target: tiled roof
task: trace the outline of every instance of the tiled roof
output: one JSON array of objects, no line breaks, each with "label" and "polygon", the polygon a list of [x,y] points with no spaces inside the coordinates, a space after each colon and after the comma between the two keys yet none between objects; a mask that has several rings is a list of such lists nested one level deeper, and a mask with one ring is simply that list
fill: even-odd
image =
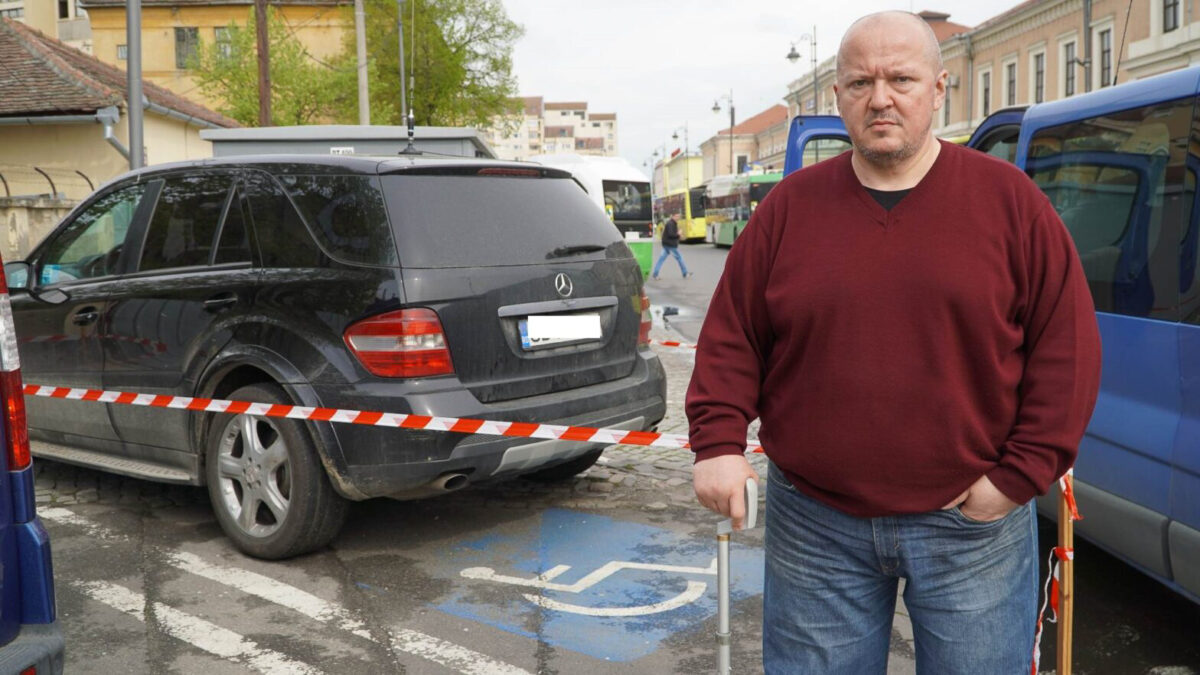
[{"label": "tiled roof", "polygon": [[[732,131],[735,135],[742,134],[758,134],[778,124],[786,122],[788,111],[785,106],[777,104],[734,126]],[[726,128],[718,132],[718,134],[729,135],[730,129]]]},{"label": "tiled roof", "polygon": [[[0,116],[30,116],[93,113],[100,108],[125,105],[126,73],[23,24],[9,19],[0,19],[0,92]],[[143,93],[150,102],[222,127],[240,127],[236,121],[183,98],[149,82],[143,81]]]},{"label": "tiled roof", "polygon": [[950,15],[946,13],[927,10],[923,10],[917,14],[929,24],[939,42],[943,41],[952,36],[970,31],[972,27],[952,22],[948,20]]},{"label": "tiled roof", "polygon": [[539,96],[532,96],[528,97],[523,97],[524,115],[537,117],[542,115],[543,97]]},{"label": "tiled roof", "polygon": [[587,110],[587,102],[549,102],[545,104],[545,109],[550,110]]}]

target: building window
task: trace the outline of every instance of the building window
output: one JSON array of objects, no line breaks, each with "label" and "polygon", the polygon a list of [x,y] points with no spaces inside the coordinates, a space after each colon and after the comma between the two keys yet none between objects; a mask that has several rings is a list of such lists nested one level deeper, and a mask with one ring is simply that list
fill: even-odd
[{"label": "building window", "polygon": [[1034,103],[1042,103],[1044,99],[1045,71],[1045,53],[1038,53],[1033,56],[1033,64],[1034,76],[1033,80],[1034,88]]},{"label": "building window", "polygon": [[1068,97],[1075,94],[1076,77],[1075,48],[1075,42],[1070,42],[1063,45],[1064,79],[1064,96]]},{"label": "building window", "polygon": [[24,15],[24,10],[21,6],[16,8],[0,10],[0,17],[15,19],[22,18]]},{"label": "building window", "polygon": [[214,27],[215,41],[217,52],[221,58],[228,59],[232,53],[232,47],[231,38],[227,27]]},{"label": "building window", "polygon": [[738,154],[740,155],[736,155],[736,159],[737,173],[740,174],[745,172],[749,160],[747,155],[742,155]]},{"label": "building window", "polygon": [[1163,33],[1173,31],[1179,27],[1179,0],[1163,0]]},{"label": "building window", "polygon": [[1012,106],[1016,104],[1017,68],[1017,63],[1010,63],[1005,65],[1006,83],[1006,106]]},{"label": "building window", "polygon": [[117,60],[127,60],[128,56],[128,49],[126,44],[118,44],[117,47]]},{"label": "building window", "polygon": [[1112,85],[1112,32],[1110,28],[1099,32],[1100,53],[1099,57],[1100,61],[1100,87],[1106,87]]},{"label": "building window", "polygon": [[981,73],[981,92],[982,114],[985,117],[989,115],[991,111],[991,71]]},{"label": "building window", "polygon": [[58,0],[58,19],[70,19],[70,0]]},{"label": "building window", "polygon": [[175,30],[175,64],[177,69],[181,70],[189,68],[196,55],[199,41],[198,34],[198,28],[192,27],[177,27]]}]

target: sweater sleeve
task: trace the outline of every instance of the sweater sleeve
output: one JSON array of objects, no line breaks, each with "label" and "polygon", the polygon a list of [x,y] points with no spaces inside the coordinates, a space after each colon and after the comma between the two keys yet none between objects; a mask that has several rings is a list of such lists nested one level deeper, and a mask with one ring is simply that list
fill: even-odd
[{"label": "sweater sleeve", "polygon": [[772,343],[770,323],[764,296],[773,258],[772,231],[779,226],[777,188],[755,211],[746,230],[738,238],[727,257],[724,270],[708,309],[698,342],[695,365],[686,398],[685,409],[689,422],[689,439],[697,461],[721,455],[741,454],[745,451],[748,424],[758,416],[759,393]]},{"label": "sweater sleeve", "polygon": [[1012,501],[1022,504],[1047,491],[1050,485],[1074,463],[1079,444],[1093,411],[1099,388],[1101,356],[1098,327],[1087,281],[1069,233],[1048,201],[1039,213],[1025,242],[1026,281],[1024,310],[1020,318],[1024,328],[1025,368],[1019,390],[1019,402],[1012,430],[1002,448],[999,462],[987,475],[991,482]]}]

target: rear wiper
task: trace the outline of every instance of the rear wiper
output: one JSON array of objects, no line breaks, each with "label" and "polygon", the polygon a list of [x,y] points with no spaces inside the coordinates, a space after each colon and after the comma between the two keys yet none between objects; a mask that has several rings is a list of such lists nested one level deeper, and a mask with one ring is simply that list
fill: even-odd
[{"label": "rear wiper", "polygon": [[598,252],[606,249],[604,245],[590,244],[583,244],[581,245],[561,246],[556,248],[551,251],[548,257],[561,257],[583,253]]}]

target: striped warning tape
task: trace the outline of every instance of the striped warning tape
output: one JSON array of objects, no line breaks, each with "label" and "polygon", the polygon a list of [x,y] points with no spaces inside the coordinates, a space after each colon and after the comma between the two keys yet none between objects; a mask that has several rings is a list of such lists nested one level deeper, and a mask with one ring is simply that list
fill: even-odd
[{"label": "striped warning tape", "polygon": [[[23,391],[26,395],[82,401],[212,412],[402,428],[512,437],[521,437],[612,444],[620,444],[681,449],[690,448],[686,434],[679,434],[532,423],[444,417],[250,402],[61,387],[26,384]],[[761,452],[761,447],[757,440],[747,440],[750,451]]]},{"label": "striped warning tape", "polygon": [[651,344],[669,347],[688,349],[696,349],[698,345],[675,341],[655,340],[650,340]]}]

